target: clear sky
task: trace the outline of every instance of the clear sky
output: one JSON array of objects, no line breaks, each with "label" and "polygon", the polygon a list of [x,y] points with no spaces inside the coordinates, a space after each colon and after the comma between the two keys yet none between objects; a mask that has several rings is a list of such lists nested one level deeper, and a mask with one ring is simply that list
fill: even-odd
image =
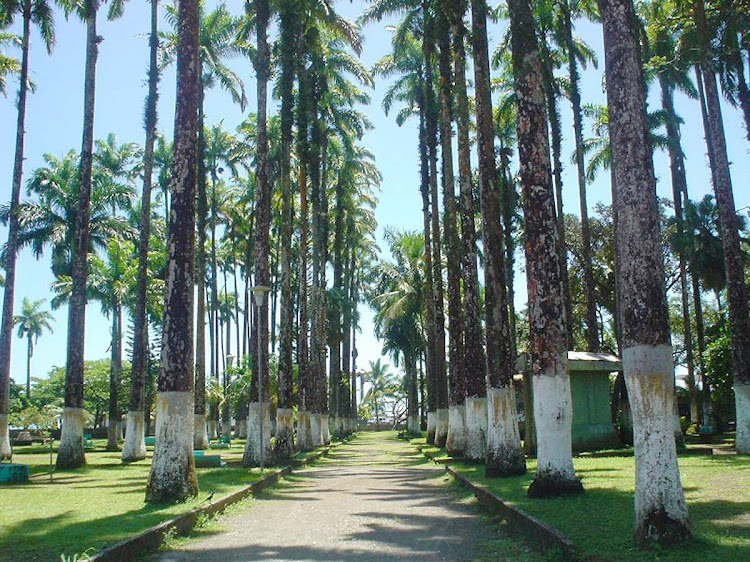
[{"label": "clear sky", "polygon": [[[85,26],[74,18],[67,22],[61,12],[55,9],[57,44],[51,57],[42,49],[38,35],[32,36],[31,77],[37,88],[28,103],[25,179],[41,164],[45,152],[59,157],[72,148],[80,150],[83,84]],[[147,60],[148,1],[127,2],[124,18],[110,23],[100,16],[99,33],[103,38],[98,63],[95,132],[98,139],[113,131],[121,142],[145,142],[142,121]],[[379,81],[372,93],[373,103],[364,110],[376,128],[365,135],[364,144],[374,153],[384,179],[376,216],[381,228],[388,226],[415,230],[421,228],[421,200],[418,193],[417,133],[414,122],[398,128],[392,116],[387,118],[379,105],[388,82]],[[683,138],[689,186],[693,200],[711,191],[700,112],[696,103],[678,95],[677,108],[684,121]],[[739,111],[725,105],[724,114],[737,208],[750,206],[748,144]],[[49,298],[53,279],[49,266],[49,253],[37,261],[27,249],[19,257],[16,296],[16,311],[24,295],[33,299]],[[9,96],[0,102],[0,201],[8,201],[10,193],[16,114],[14,102],[17,82],[8,83]],[[53,365],[65,365],[67,309],[55,311],[55,333],[39,340],[33,364],[34,375],[44,376]],[[579,21],[576,31],[599,53],[599,70],[590,68],[583,73],[583,102],[605,102],[602,86],[603,56],[601,28],[593,24]],[[100,313],[98,303],[90,303],[87,314],[85,359],[107,358],[110,335],[109,323]],[[205,101],[209,124],[224,119],[225,127],[231,130],[243,119],[243,112],[219,91],[209,91]],[[160,87],[159,130],[171,139],[175,100],[175,78],[173,70],[165,72]],[[390,50],[390,34],[385,23],[368,25],[362,60],[368,67]],[[380,357],[380,345],[372,334],[372,313],[362,304],[362,334],[358,336],[359,368]],[[567,212],[578,213],[577,187],[573,165],[567,164],[564,176],[565,187],[564,204]],[[255,80],[249,61],[234,61],[232,65],[245,81],[250,103],[244,114],[255,112]],[[25,377],[25,344],[14,336],[11,377],[20,382]],[[589,189],[589,208],[601,201],[609,204],[612,196],[606,172]],[[659,195],[671,198],[667,157],[663,154],[655,155]],[[572,120],[568,103],[561,102],[566,156],[572,153]],[[368,4],[362,0],[337,2],[339,11],[354,20]],[[505,24],[490,26],[490,45],[494,49],[504,32]],[[525,282],[519,262],[517,305],[525,306]],[[234,0],[227,5],[239,14],[241,3]],[[658,97],[652,94],[651,104],[658,108]],[[4,243],[7,234],[2,228],[0,235]]]}]

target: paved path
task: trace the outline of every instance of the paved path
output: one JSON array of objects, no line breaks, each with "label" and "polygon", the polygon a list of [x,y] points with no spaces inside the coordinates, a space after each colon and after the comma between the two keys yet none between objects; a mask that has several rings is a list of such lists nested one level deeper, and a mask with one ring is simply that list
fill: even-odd
[{"label": "paved path", "polygon": [[227,562],[245,560],[459,560],[515,560],[536,558],[527,548],[501,535],[497,525],[479,514],[475,506],[447,486],[444,472],[418,455],[410,445],[396,439],[393,433],[364,433],[350,443],[337,447],[327,459],[310,468],[297,472],[280,486],[261,495],[245,509],[225,516],[219,522],[220,530],[191,542],[180,550],[163,553],[154,558],[162,562],[172,562],[194,560]]}]

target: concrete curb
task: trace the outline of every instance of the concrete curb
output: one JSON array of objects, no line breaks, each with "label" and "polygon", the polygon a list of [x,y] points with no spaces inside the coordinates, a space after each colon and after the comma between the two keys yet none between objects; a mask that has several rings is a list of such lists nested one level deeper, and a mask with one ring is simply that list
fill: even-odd
[{"label": "concrete curb", "polygon": [[204,517],[218,514],[224,511],[227,507],[278,483],[282,478],[292,473],[293,469],[303,467],[313,463],[328,453],[338,445],[330,445],[306,458],[291,465],[271,472],[259,480],[206,506],[196,508],[186,513],[152,527],[140,534],[126,539],[102,550],[90,557],[91,562],[123,562],[131,560],[138,555],[159,548],[168,534],[186,535],[195,527],[198,520]]},{"label": "concrete curb", "polygon": [[422,451],[422,446],[417,444],[416,448],[425,456],[437,464],[444,466],[445,471],[451,475],[463,486],[475,495],[480,504],[493,513],[499,515],[504,523],[511,532],[524,538],[529,545],[538,550],[559,549],[565,560],[577,560],[575,553],[575,545],[568,537],[552,526],[519,508],[508,503],[483,486],[473,482],[455,470],[447,464],[448,459],[436,459]]}]

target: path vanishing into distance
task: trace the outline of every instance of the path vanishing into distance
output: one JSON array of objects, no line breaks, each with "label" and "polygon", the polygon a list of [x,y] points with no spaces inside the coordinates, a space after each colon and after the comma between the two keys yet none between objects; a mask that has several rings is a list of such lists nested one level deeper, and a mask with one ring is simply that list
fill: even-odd
[{"label": "path vanishing into distance", "polygon": [[360,433],[353,441],[336,447],[329,456],[312,467],[297,471],[278,486],[241,505],[194,533],[195,538],[181,543],[177,550],[156,554],[153,559],[161,562],[267,560],[378,560],[538,560],[539,556],[522,543],[506,536],[496,523],[480,512],[473,497],[450,485],[448,477],[441,468],[426,460],[407,442],[397,439],[394,432]]}]

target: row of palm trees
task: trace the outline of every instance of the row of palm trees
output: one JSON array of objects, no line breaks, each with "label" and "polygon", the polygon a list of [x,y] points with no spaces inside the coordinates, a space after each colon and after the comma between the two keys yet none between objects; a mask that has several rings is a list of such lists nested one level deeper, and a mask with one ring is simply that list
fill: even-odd
[{"label": "row of palm trees", "polygon": [[[696,207],[689,202],[674,90],[693,91],[688,72],[696,69],[723,245],[732,335],[739,452],[746,452],[747,412],[747,302],[741,254],[716,81],[717,74],[729,101],[741,106],[748,90],[743,68],[748,54],[744,9],[729,2],[680,1],[640,3],[638,13],[631,0],[536,2],[510,0],[494,14],[510,19],[509,38],[492,58],[505,71],[495,85],[507,91],[493,116],[487,31],[488,7],[484,0],[437,2],[425,0],[375,1],[362,16],[363,23],[397,15],[401,18],[393,33],[393,52],[375,66],[376,73],[397,78],[382,102],[386,113],[399,103],[398,124],[413,116],[419,119],[419,148],[424,220],[423,244],[403,233],[390,240],[396,262],[382,267],[378,294],[373,300],[385,351],[404,358],[410,392],[417,390],[409,375],[409,357],[424,347],[428,384],[428,440],[468,459],[485,461],[486,475],[501,476],[525,472],[511,383],[516,349],[512,294],[516,193],[508,164],[517,143],[525,245],[538,469],[528,494],[533,497],[581,493],[583,488],[574,471],[571,453],[571,400],[566,351],[574,344],[565,224],[562,203],[562,141],[558,106],[561,96],[569,98],[573,112],[574,157],[581,209],[579,262],[585,298],[585,344],[589,351],[600,351],[602,342],[593,269],[586,185],[599,168],[611,168],[616,244],[614,327],[634,415],[636,458],[636,539],[639,545],[677,543],[690,536],[689,519],[679,478],[673,422],[674,374],[667,307],[660,219],[652,154],[656,145],[669,153],[674,191],[675,232],[691,238],[684,210]],[[574,37],[574,21],[581,16],[603,22],[608,110],[599,110],[600,136],[587,142],[583,134],[583,115],[595,112],[582,103],[579,67],[596,62],[593,51]],[[693,422],[702,419],[696,390],[690,307],[691,290],[694,316],[701,317],[701,274],[696,253],[676,245]],[[477,176],[471,170],[466,64],[466,15],[470,7],[473,58]],[[484,309],[479,299],[473,181],[478,183],[483,249]],[[647,114],[646,97],[650,82],[659,86],[663,115]],[[460,197],[454,193],[454,125],[457,131]],[[448,355],[446,366],[444,316],[448,309]],[[414,260],[424,263],[418,272],[405,276]],[[443,209],[438,206],[438,181],[442,181]],[[420,293],[404,281],[425,286]],[[661,123],[667,134],[653,130]],[[709,396],[704,372],[704,396]]]},{"label": "row of palm trees", "polygon": [[[131,312],[133,331],[133,372],[123,461],[145,458],[144,391],[149,337],[161,337],[163,351],[156,406],[157,442],[147,499],[156,502],[177,500],[196,492],[192,449],[208,447],[208,431],[218,416],[218,405],[206,400],[207,374],[215,381],[224,369],[226,386],[232,352],[231,325],[235,326],[236,355],[253,366],[249,403],[239,405],[236,418],[246,417],[249,435],[244,462],[249,466],[287,457],[297,448],[309,449],[328,440],[329,414],[334,433],[350,433],[356,413],[356,308],[374,251],[374,190],[381,180],[371,155],[359,142],[370,124],[356,106],[370,99],[362,88],[372,86],[370,74],[354,57],[362,42],[354,25],[339,17],[328,3],[246,3],[246,16],[237,18],[222,5],[209,12],[196,2],[182,2],[165,10],[172,31],[158,31],[159,2],[152,1],[145,148],[85,138],[81,155],[71,152],[62,159],[45,156],[47,165],[34,172],[28,186],[32,202],[12,204],[8,211],[11,235],[8,257],[27,245],[38,255],[51,246],[56,306],[66,302],[71,310],[65,404],[58,469],[84,464],[82,401],[82,320],[87,299],[97,299],[112,320],[112,356],[110,446],[116,449],[124,307]],[[240,125],[237,137],[205,122],[204,91],[221,85],[243,109],[247,101],[242,79],[226,65],[226,57],[250,55],[258,78],[258,112]],[[156,133],[158,82],[162,68],[177,63],[179,105],[172,150]],[[269,435],[269,347],[278,348],[279,354],[277,433],[273,452]],[[4,23],[18,15],[38,19],[43,3],[10,3],[3,4]],[[248,288],[252,285],[271,287],[271,301],[253,313]],[[268,81],[276,74],[281,108],[279,116],[267,116]],[[154,177],[162,189],[166,225],[151,207]],[[98,1],[80,5],[90,35],[95,30]],[[269,45],[268,30],[277,15],[281,24],[279,39]],[[140,208],[131,204],[137,178],[144,180]],[[87,76],[93,76],[96,43],[91,46]],[[238,269],[245,282],[244,301],[238,297]],[[297,443],[292,425],[292,406],[298,409]],[[273,72],[270,51],[278,52],[279,73]],[[119,16],[122,4],[110,3],[110,17]],[[12,311],[12,278],[5,296]],[[207,355],[205,329],[208,322],[211,346]],[[326,282],[329,264],[333,272],[332,287]],[[330,347],[330,380],[325,376]],[[228,291],[230,277],[234,284],[233,298]],[[50,12],[42,24],[51,28]],[[218,278],[224,273],[223,297]],[[184,427],[196,428],[185,438]],[[192,72],[200,78],[192,88]],[[7,372],[0,388],[7,390]],[[199,327],[193,335],[194,313]],[[6,425],[3,446],[9,445]]]}]

